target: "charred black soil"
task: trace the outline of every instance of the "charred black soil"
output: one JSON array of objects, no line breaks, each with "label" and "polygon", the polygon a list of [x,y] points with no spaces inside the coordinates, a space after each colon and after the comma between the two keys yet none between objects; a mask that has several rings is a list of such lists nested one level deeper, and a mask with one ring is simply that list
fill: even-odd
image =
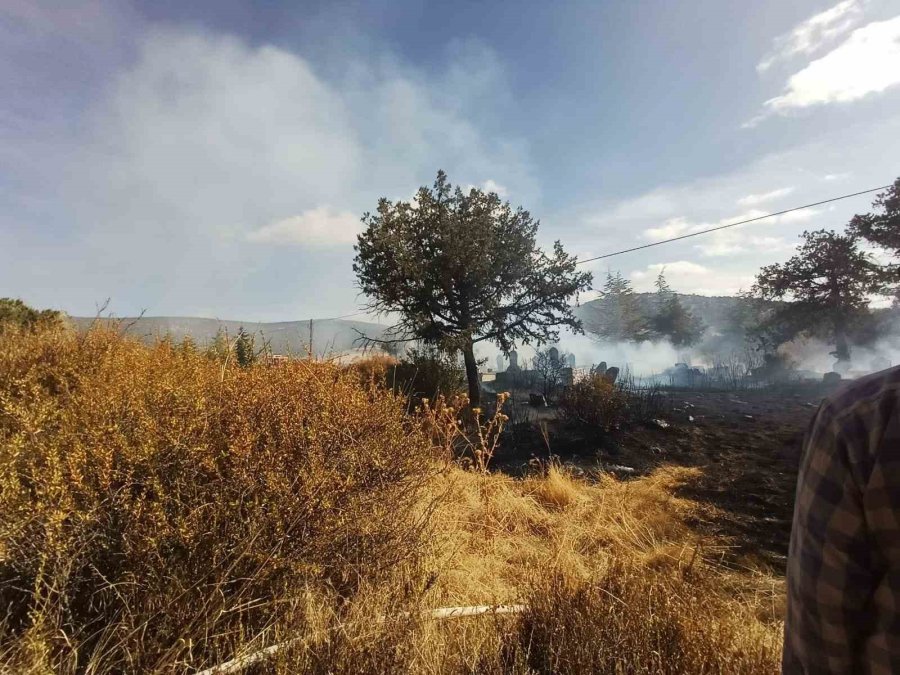
[{"label": "charred black soil", "polygon": [[818,385],[794,388],[720,392],[669,391],[666,409],[655,420],[631,425],[607,435],[594,435],[560,422],[552,408],[539,409],[513,416],[514,427],[496,458],[495,468],[520,475],[553,456],[588,476],[600,471],[610,471],[625,479],[646,474],[665,464],[700,468],[699,480],[681,487],[677,495],[709,506],[694,524],[699,535],[717,535],[731,541],[732,551],[723,562],[754,560],[770,567],[775,572],[783,572],[788,548],[798,467],[804,434],[818,406],[828,390]]}]

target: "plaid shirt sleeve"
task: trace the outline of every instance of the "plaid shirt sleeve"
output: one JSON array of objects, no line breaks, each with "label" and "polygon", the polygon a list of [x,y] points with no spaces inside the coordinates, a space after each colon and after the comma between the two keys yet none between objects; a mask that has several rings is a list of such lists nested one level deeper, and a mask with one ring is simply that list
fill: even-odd
[{"label": "plaid shirt sleeve", "polygon": [[870,633],[868,605],[877,582],[867,528],[864,500],[870,432],[857,416],[846,416],[827,401],[819,410],[807,434],[799,476],[788,563],[787,582],[788,593],[783,662],[783,674],[853,673],[859,671],[864,650],[863,642]]}]

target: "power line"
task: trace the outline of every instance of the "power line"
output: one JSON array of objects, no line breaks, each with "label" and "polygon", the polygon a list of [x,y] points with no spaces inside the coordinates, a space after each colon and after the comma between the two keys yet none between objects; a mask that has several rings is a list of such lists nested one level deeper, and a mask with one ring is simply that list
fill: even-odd
[{"label": "power line", "polygon": [[813,203],[795,207],[781,211],[767,214],[760,216],[683,235],[655,242],[577,261],[577,265],[649,248],[733,227],[809,208],[881,190],[889,189],[892,185],[886,185],[836,197]]},{"label": "power line", "polygon": [[309,319],[311,321],[323,321],[338,320],[353,317],[364,315],[368,313],[367,311],[358,311],[354,313],[346,314],[340,316]]}]

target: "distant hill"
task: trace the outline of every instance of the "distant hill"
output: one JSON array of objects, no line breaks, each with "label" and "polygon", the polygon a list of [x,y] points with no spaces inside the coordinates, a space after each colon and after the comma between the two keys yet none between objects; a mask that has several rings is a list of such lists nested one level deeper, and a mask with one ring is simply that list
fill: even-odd
[{"label": "distant hill", "polygon": [[[210,343],[221,328],[233,337],[242,326],[259,340],[263,338],[269,342],[274,353],[305,355],[309,347],[309,321],[259,322],[192,317],[145,317],[136,318],[130,317],[101,320],[108,323],[117,322],[129,334],[148,342],[168,335],[177,341],[189,336],[201,346]],[[359,339],[360,333],[376,340],[384,338],[391,326],[371,322],[335,319],[313,321],[313,345],[317,356],[321,357],[355,350],[361,346]],[[701,318],[711,333],[718,333],[726,323],[728,314],[741,299],[734,297],[710,297],[695,295],[678,295],[684,305]],[[593,314],[602,310],[601,300],[592,300],[574,309],[577,315],[588,324]],[[652,310],[655,293],[635,294],[641,308],[649,314]],[[91,325],[96,319],[87,317],[71,317],[81,331]]]},{"label": "distant hill", "polygon": [[[257,340],[264,339],[269,342],[274,353],[302,355],[308,353],[310,338],[310,320],[267,323],[192,317],[151,317],[102,319],[105,323],[115,322],[124,328],[126,333],[148,342],[168,335],[177,341],[189,336],[200,345],[209,344],[221,328],[230,336],[236,336],[241,326],[255,336]],[[317,320],[313,322],[312,339],[316,355],[320,357],[346,352],[359,348],[359,332],[373,339],[382,339],[390,326],[370,322],[341,320]],[[94,322],[95,318],[71,317],[78,328],[84,330]]]}]

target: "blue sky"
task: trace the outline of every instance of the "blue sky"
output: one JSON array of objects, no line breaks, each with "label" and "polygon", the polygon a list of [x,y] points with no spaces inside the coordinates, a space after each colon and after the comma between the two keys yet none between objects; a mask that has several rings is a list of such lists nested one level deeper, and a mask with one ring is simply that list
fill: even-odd
[{"label": "blue sky", "polygon": [[[332,316],[354,311],[359,304],[351,267],[359,216],[383,196],[406,199],[442,167],[456,183],[491,187],[540,218],[542,242],[560,239],[571,252],[586,257],[890,182],[900,174],[900,7],[895,0],[792,1],[510,2],[146,2],[5,0],[0,7],[0,286],[0,295],[87,315],[108,297],[113,312],[271,320]],[[841,228],[853,213],[869,210],[870,196],[617,258],[593,266],[598,278],[612,265],[644,290],[663,266],[674,288],[686,292],[727,295],[749,286],[759,265],[785,260],[803,228]]]}]

